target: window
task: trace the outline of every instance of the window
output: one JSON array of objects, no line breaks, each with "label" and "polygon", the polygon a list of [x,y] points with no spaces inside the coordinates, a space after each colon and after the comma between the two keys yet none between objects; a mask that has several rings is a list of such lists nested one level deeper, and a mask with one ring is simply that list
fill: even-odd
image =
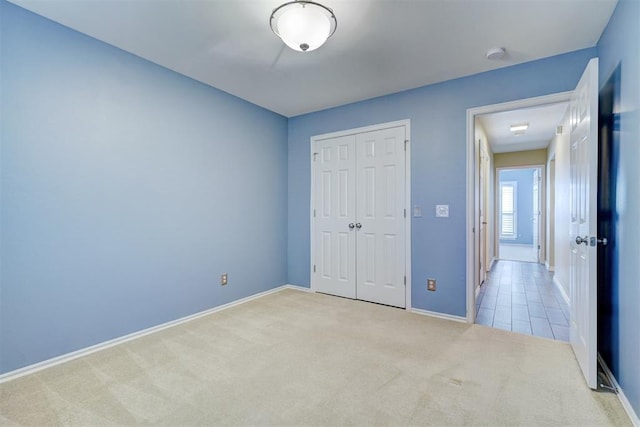
[{"label": "window", "polygon": [[500,239],[515,239],[517,236],[516,211],[516,191],[517,183],[514,181],[507,181],[503,182],[500,182]]}]

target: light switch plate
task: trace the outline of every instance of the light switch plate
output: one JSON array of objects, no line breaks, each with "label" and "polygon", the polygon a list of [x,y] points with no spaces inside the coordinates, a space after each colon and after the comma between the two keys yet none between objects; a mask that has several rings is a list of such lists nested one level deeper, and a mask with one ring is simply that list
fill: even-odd
[{"label": "light switch plate", "polygon": [[413,217],[422,217],[422,207],[420,206],[414,206],[413,211]]},{"label": "light switch plate", "polygon": [[436,205],[436,217],[449,217],[449,205]]}]

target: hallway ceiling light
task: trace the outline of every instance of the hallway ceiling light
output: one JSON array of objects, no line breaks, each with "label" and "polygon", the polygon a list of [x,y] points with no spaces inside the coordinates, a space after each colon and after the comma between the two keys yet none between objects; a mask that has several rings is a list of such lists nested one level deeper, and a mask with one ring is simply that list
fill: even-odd
[{"label": "hallway ceiling light", "polygon": [[270,19],[270,26],[273,32],[288,46],[296,51],[307,52],[315,50],[325,43],[327,39],[333,35],[337,26],[337,20],[332,9],[314,1],[300,0],[295,0],[283,4],[273,10]]},{"label": "hallway ceiling light", "polygon": [[529,125],[528,123],[524,123],[520,124],[515,124],[510,126],[510,131],[515,135],[523,135],[527,129],[528,129]]}]

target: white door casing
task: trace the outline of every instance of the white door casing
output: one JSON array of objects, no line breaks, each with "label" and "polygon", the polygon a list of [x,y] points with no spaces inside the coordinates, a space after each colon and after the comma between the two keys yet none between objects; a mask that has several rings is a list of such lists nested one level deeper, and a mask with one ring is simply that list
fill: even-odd
[{"label": "white door casing", "polygon": [[405,140],[408,140],[409,121],[402,121],[312,137],[312,224],[311,237],[312,261],[311,284],[315,291],[402,307],[410,308],[409,277],[410,265],[410,221],[405,219],[409,190],[408,156]]},{"label": "white door casing", "polygon": [[479,272],[478,287],[485,281],[490,261],[488,237],[488,227],[490,219],[488,213],[488,209],[489,203],[488,199],[489,187],[489,172],[490,161],[489,156],[480,141],[478,141],[479,147],[478,171],[479,185],[479,228],[480,232],[479,243]]},{"label": "white door casing", "polygon": [[395,127],[356,135],[357,173],[356,209],[357,213],[356,237],[357,267],[357,289],[356,294],[358,299],[400,307],[405,307],[404,261],[405,254],[404,229],[404,161],[405,127]]},{"label": "white door casing", "polygon": [[317,291],[355,299],[355,229],[348,226],[355,222],[356,215],[355,208],[355,135],[341,137],[316,141],[314,149],[314,184],[314,197],[316,204],[313,214],[316,237],[314,244],[317,260],[314,266],[316,270],[315,283]]},{"label": "white door casing", "polygon": [[570,341],[588,386],[593,389],[597,389],[597,250],[596,246],[597,232],[597,173],[598,149],[598,58],[590,60],[571,98],[570,107],[570,237],[571,242],[570,267]]},{"label": "white door casing", "polygon": [[532,192],[533,196],[532,223],[533,245],[535,256],[535,262],[540,262],[540,208],[540,199],[541,193],[540,189],[541,181],[541,171],[538,167],[534,169]]}]

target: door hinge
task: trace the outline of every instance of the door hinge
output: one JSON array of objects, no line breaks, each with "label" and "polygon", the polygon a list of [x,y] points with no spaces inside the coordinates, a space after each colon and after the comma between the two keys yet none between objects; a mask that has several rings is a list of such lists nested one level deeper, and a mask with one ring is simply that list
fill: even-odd
[{"label": "door hinge", "polygon": [[407,282],[406,278],[406,274],[404,277],[404,284],[406,287],[406,282]]},{"label": "door hinge", "polygon": [[313,156],[313,162],[317,161],[316,160],[316,157],[319,153],[316,152],[312,154]]},{"label": "door hinge", "polygon": [[404,143],[404,151],[408,150],[407,149],[407,145],[409,142],[409,140],[405,140]]},{"label": "door hinge", "polygon": [[316,273],[316,266],[314,263],[313,268],[313,272]]},{"label": "door hinge", "polygon": [[316,211],[314,208],[313,212],[313,216],[315,219],[316,215]]},{"label": "door hinge", "polygon": [[404,210],[404,218],[406,218],[406,207]]}]

